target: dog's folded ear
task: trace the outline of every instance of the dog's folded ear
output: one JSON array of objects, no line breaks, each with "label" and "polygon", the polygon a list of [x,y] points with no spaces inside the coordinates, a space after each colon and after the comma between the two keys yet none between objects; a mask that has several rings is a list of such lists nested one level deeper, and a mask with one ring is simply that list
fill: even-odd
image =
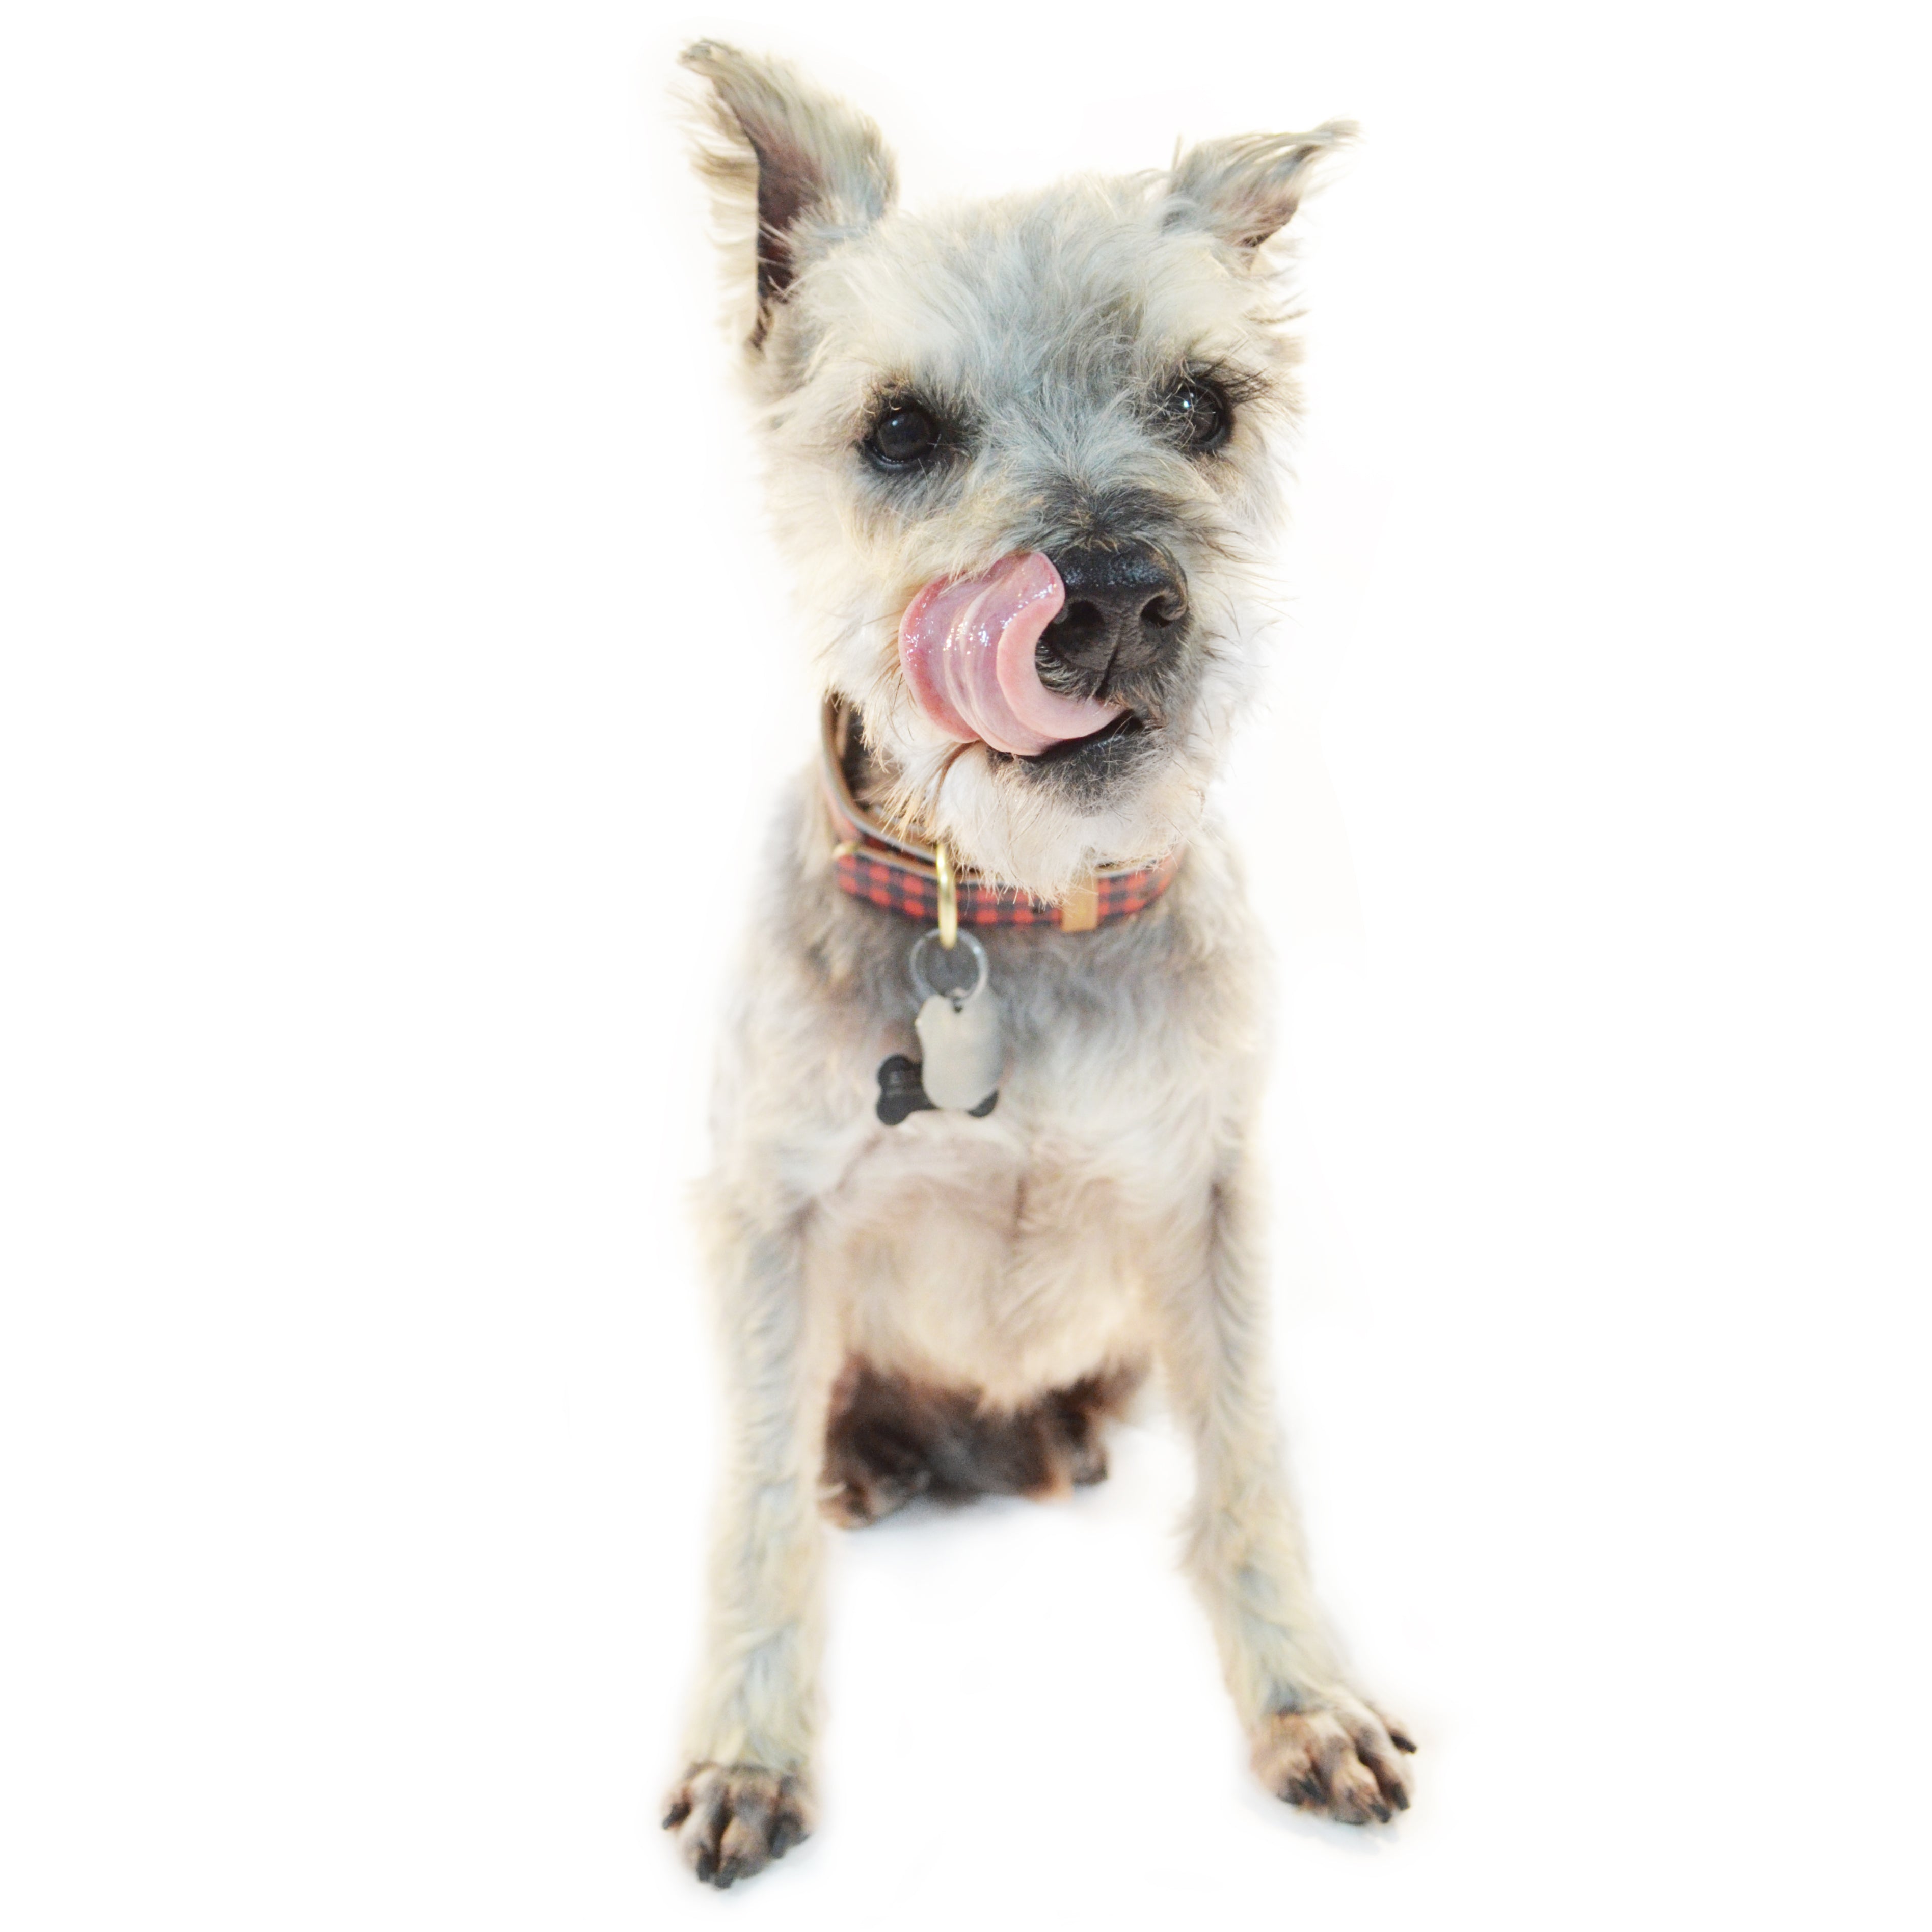
[{"label": "dog's folded ear", "polygon": [[708,40],[686,47],[680,63],[709,85],[699,105],[696,164],[710,185],[734,278],[741,275],[749,314],[744,319],[752,349],[761,347],[776,309],[810,255],[875,222],[891,205],[897,190],[895,164],[874,123],[843,103],[812,87],[787,63],[748,55]]},{"label": "dog's folded ear", "polygon": [[1317,183],[1321,163],[1355,139],[1358,130],[1352,122],[1334,120],[1308,133],[1250,135],[1204,142],[1179,154],[1168,178],[1168,194],[1161,214],[1164,227],[1201,229],[1250,257],[1291,220],[1304,197]]}]

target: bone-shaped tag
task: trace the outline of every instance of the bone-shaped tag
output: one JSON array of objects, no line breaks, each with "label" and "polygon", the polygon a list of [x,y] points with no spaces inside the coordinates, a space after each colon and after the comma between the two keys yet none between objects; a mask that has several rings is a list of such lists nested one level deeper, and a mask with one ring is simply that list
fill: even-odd
[{"label": "bone-shaped tag", "polygon": [[[921,1066],[904,1054],[892,1054],[882,1063],[877,1072],[880,1090],[876,1106],[877,1116],[884,1124],[896,1126],[914,1112],[934,1109],[934,1102],[927,1095],[921,1082]],[[973,1117],[984,1118],[994,1111],[998,1096],[997,1090],[977,1106],[967,1110]]]},{"label": "bone-shaped tag", "polygon": [[932,1108],[932,1104],[921,1086],[920,1064],[903,1054],[892,1054],[881,1063],[878,1072],[880,1090],[876,1110],[880,1121],[890,1126],[899,1124],[913,1112]]}]

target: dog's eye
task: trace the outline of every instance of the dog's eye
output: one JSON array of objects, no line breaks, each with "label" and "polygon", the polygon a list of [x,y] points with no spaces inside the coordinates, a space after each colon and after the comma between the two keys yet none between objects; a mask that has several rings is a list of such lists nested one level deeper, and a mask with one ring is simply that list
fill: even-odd
[{"label": "dog's eye", "polygon": [[1160,419],[1174,439],[1191,453],[1204,453],[1220,448],[1226,440],[1232,427],[1233,412],[1225,394],[1213,383],[1189,377],[1176,384],[1162,398],[1158,409]]},{"label": "dog's eye", "polygon": [[915,404],[896,402],[881,411],[862,446],[877,466],[893,470],[912,467],[924,462],[938,450],[941,440],[938,428],[930,413]]}]

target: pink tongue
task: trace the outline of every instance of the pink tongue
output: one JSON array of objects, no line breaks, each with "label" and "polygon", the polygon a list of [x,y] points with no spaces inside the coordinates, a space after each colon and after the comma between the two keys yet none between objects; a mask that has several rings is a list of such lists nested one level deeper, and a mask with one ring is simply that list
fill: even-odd
[{"label": "pink tongue", "polygon": [[982,740],[998,751],[1033,756],[1058,743],[1091,735],[1119,716],[1126,707],[1062,696],[1043,686],[1035,668],[1035,649],[1042,633],[1065,603],[1065,588],[1051,561],[1040,552],[1011,554],[976,578],[930,582],[916,595],[901,622],[900,658],[909,685],[924,714],[949,735],[964,742]]}]

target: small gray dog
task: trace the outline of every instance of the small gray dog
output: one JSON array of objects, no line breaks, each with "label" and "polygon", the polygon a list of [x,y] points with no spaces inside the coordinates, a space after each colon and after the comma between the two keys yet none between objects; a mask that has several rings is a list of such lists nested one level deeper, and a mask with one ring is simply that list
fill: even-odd
[{"label": "small gray dog", "polygon": [[1203,800],[1255,675],[1257,570],[1280,516],[1275,443],[1297,401],[1270,245],[1348,128],[1204,142],[1162,174],[1071,182],[1042,193],[921,218],[895,206],[895,164],[872,123],[778,64],[701,42],[682,57],[701,82],[700,164],[717,197],[778,525],[800,574],[803,617],[826,694],[824,757],[785,806],[725,1048],[704,1221],[729,1362],[729,1445],[711,1584],[708,1657],[667,1822],[700,1879],[727,1886],[808,1832],[824,1518],[862,1525],[919,1495],[1052,1494],[1105,1474],[1102,1428],[1154,1370],[1198,1460],[1186,1550],[1261,1779],[1280,1798],[1359,1825],[1407,1808],[1408,1738],[1347,1687],[1312,1599],[1271,1413],[1253,1130],[1262,1072],[1265,963],[1234,862]]}]

